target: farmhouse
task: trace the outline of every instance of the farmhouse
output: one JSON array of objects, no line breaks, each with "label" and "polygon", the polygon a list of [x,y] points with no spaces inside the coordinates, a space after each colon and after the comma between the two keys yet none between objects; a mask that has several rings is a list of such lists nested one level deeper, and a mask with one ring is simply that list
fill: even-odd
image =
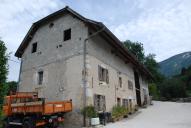
[{"label": "farmhouse", "polygon": [[38,21],[33,24],[20,45],[15,54],[16,57],[21,58],[21,66],[20,70],[18,91],[30,92],[34,91],[38,92],[39,96],[49,101],[64,100],[72,99],[73,103],[73,112],[68,115],[67,114],[66,123],[80,126],[83,122],[82,120],[81,109],[86,105],[93,105],[97,111],[103,112],[111,112],[112,107],[116,105],[122,105],[132,109],[137,104],[141,106],[149,100],[148,81],[151,75],[144,66],[137,61],[136,57],[130,54],[117,37],[102,23],[85,18],[67,6],[66,7]]}]

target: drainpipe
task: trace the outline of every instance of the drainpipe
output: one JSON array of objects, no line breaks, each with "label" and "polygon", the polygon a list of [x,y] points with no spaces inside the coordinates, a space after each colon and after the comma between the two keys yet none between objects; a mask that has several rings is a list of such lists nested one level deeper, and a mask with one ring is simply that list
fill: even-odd
[{"label": "drainpipe", "polygon": [[84,42],[83,47],[84,45],[83,50],[83,95],[84,93],[83,98],[83,106],[84,110],[83,115],[83,124],[85,128],[86,126],[86,112],[85,108],[87,103],[85,102],[87,102],[86,99],[87,101],[86,96],[87,82],[87,67],[86,63],[87,55],[87,43],[89,39],[97,35],[102,32],[105,28],[105,25],[103,28],[92,34],[85,39]]}]

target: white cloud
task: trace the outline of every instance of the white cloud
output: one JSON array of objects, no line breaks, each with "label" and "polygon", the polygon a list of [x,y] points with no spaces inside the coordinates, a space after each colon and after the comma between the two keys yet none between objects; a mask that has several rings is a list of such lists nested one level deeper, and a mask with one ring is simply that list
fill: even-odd
[{"label": "white cloud", "polygon": [[[0,37],[5,41],[8,48],[8,52],[13,52],[11,59],[18,61],[13,55],[33,22],[34,22],[55,11],[62,8],[67,4],[73,9],[85,16],[102,22],[108,26],[111,30],[120,40],[124,40],[129,39],[133,41],[138,41],[143,43],[145,48],[145,53],[155,53],[158,61],[160,61],[178,53],[188,51],[191,49],[191,12],[191,0],[123,0],[119,1],[113,0],[105,0],[107,1],[99,0],[94,1],[92,0],[81,0],[79,1],[61,0],[0,0],[0,9],[1,7],[0,16]],[[13,62],[9,62],[10,68],[9,80],[17,80],[19,71],[19,64]]]},{"label": "white cloud", "polygon": [[[157,56],[156,60],[160,61],[178,53],[188,51],[191,49],[190,38],[191,34],[190,30],[191,24],[191,7],[190,9],[191,3],[176,1],[173,2],[164,4],[162,7],[154,8],[150,7],[150,8],[145,10],[145,11],[141,16],[136,19],[131,20],[131,21],[126,24],[121,24],[118,26],[112,26],[111,28],[116,35],[122,40],[130,39],[131,40],[137,41],[141,41],[144,45],[146,53],[155,53]],[[145,7],[147,5],[141,5],[141,7]]]},{"label": "white cloud", "polygon": [[8,80],[18,80],[19,68],[20,67],[19,63],[14,63],[19,61],[15,56],[14,58],[14,54],[25,35],[32,24],[32,23],[57,10],[63,7],[64,3],[57,0],[29,0],[31,1],[25,0],[2,0],[0,6],[1,9],[0,14],[0,37],[2,37],[2,39],[6,44],[7,49],[8,47],[8,53],[12,53],[9,59],[14,60],[14,61],[11,61],[9,61],[9,71]]}]

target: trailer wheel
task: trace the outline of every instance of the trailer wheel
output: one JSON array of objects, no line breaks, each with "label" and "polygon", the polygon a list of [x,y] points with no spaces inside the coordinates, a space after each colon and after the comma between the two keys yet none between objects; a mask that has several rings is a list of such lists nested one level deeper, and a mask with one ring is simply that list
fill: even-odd
[{"label": "trailer wheel", "polygon": [[3,128],[10,128],[10,126],[8,122],[9,121],[4,121],[3,124]]},{"label": "trailer wheel", "polygon": [[35,128],[34,123],[32,120],[26,120],[25,122],[24,120],[23,127],[24,128]]},{"label": "trailer wheel", "polygon": [[54,122],[53,124],[53,128],[58,128],[59,124],[58,122]]},{"label": "trailer wheel", "polygon": [[3,120],[3,128],[11,128],[10,123],[9,125],[10,119],[10,117],[7,117],[7,118]]}]

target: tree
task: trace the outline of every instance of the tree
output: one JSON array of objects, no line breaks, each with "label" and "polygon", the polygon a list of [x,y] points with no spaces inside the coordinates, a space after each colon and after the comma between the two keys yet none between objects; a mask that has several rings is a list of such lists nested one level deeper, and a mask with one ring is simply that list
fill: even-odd
[{"label": "tree", "polygon": [[156,60],[155,59],[155,54],[148,54],[147,57],[144,53],[144,48],[142,43],[138,42],[133,42],[129,40],[128,40],[124,42],[124,46],[133,54],[135,55],[140,63],[144,64],[144,65],[149,71],[152,75],[153,76],[153,80],[150,80],[149,83],[149,87],[150,95],[152,95],[154,99],[159,99],[160,95],[159,90],[160,83],[166,78],[159,72],[159,68],[160,68]]},{"label": "tree", "polygon": [[134,54],[137,58],[139,62],[145,65],[145,66],[150,72],[153,76],[154,78],[154,82],[159,83],[164,79],[164,77],[159,71],[159,66],[155,59],[155,54],[149,54],[146,56],[144,52],[144,48],[142,43],[138,42],[133,42],[129,40],[127,40],[123,42],[125,47],[130,51],[130,53]]},{"label": "tree", "polygon": [[173,98],[181,98],[186,97],[186,94],[185,83],[179,79],[175,78],[170,78],[172,79],[167,79],[163,81],[161,85],[159,86],[160,92],[161,97],[163,97],[168,100],[171,100]]},{"label": "tree", "polygon": [[144,60],[144,64],[146,68],[150,71],[154,78],[154,82],[157,83],[159,83],[163,81],[164,80],[164,76],[159,72],[159,64],[156,62],[155,57],[157,55],[153,54],[150,54],[146,56]]},{"label": "tree", "polygon": [[6,53],[7,49],[4,42],[1,40],[0,41],[0,104],[1,106],[3,102],[3,98],[6,93],[6,87],[7,89],[6,83],[8,71],[8,63],[7,65],[8,61],[8,54]]},{"label": "tree", "polygon": [[154,97],[151,98],[157,100],[159,99],[159,92],[157,87],[155,83],[150,83],[148,87],[149,89],[149,95]]},{"label": "tree", "polygon": [[123,42],[125,47],[134,55],[137,57],[138,61],[140,61],[142,64],[144,61],[144,56],[145,58],[144,51],[143,44],[139,42],[133,42],[129,40],[127,40]]},{"label": "tree", "polygon": [[7,94],[5,95],[9,95],[11,91],[12,93],[13,91],[13,93],[17,91],[17,88],[18,82],[14,81],[9,81],[11,82],[7,82],[6,86],[7,84]]}]

